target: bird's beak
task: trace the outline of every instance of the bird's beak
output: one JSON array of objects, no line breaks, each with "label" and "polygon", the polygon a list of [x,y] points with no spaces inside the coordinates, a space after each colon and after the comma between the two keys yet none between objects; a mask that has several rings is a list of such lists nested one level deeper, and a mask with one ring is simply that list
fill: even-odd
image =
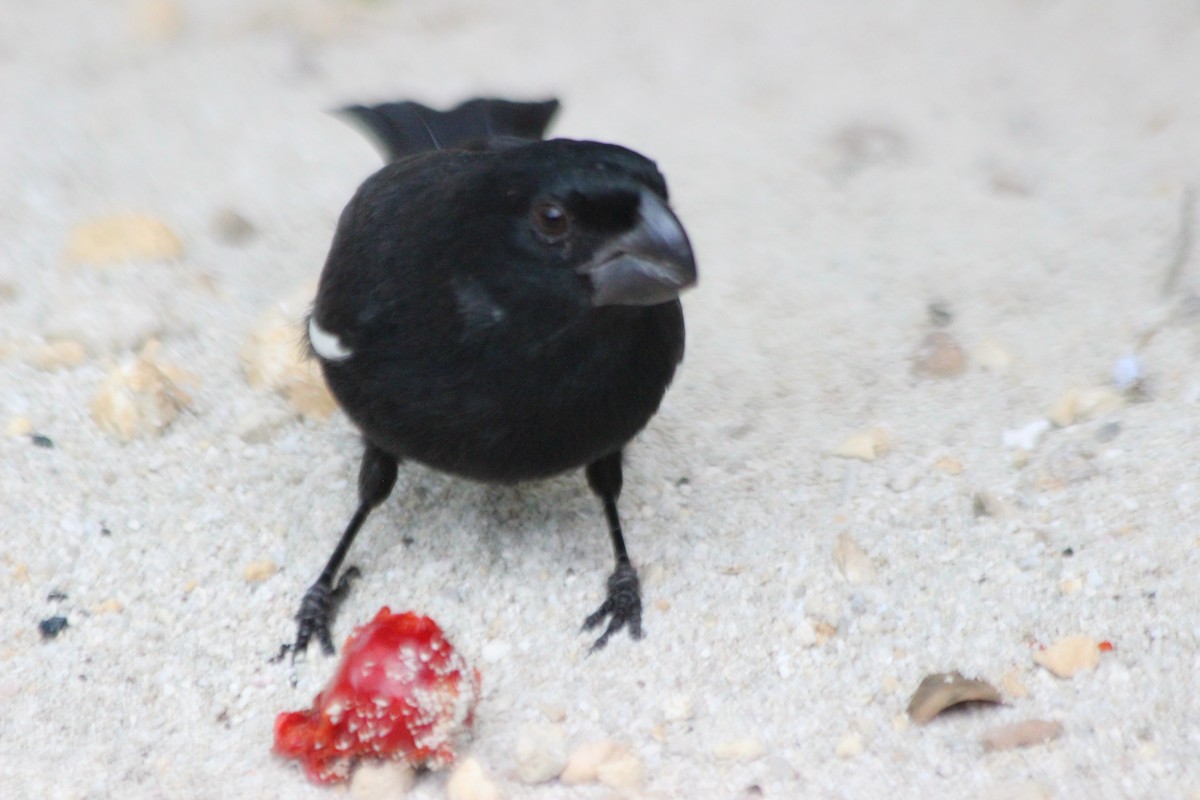
[{"label": "bird's beak", "polygon": [[694,256],[685,231],[676,216],[662,200],[649,191],[642,191],[637,222],[631,230],[615,239],[579,270],[592,281],[592,306],[621,305],[650,306],[676,299],[681,291],[695,284],[697,276]]}]

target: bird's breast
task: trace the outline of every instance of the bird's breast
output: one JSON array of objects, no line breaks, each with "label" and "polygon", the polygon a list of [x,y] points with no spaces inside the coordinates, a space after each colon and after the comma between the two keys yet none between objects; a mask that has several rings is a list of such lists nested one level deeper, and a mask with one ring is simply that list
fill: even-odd
[{"label": "bird's breast", "polygon": [[476,315],[475,324],[498,335],[444,342],[440,348],[418,339],[406,345],[393,339],[386,347],[359,346],[352,360],[323,362],[329,384],[344,409],[374,444],[400,457],[412,459],[447,472],[488,482],[511,482],[545,477],[583,466],[624,446],[653,416],[674,373],[683,337],[681,314],[657,320],[640,308],[626,326],[561,331],[551,338],[499,334],[509,322],[490,299],[469,289],[459,292],[459,303]]}]

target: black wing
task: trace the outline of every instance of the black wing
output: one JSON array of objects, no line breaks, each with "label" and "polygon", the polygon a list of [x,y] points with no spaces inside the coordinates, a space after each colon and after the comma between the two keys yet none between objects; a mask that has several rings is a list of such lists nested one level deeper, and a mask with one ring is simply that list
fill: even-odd
[{"label": "black wing", "polygon": [[498,99],[480,98],[467,101],[448,111],[438,111],[412,101],[390,103],[373,106],[349,106],[339,111],[364,127],[389,162],[424,151],[452,148],[487,147],[489,142],[507,139],[540,140],[560,104],[555,99],[539,102],[517,102]]}]

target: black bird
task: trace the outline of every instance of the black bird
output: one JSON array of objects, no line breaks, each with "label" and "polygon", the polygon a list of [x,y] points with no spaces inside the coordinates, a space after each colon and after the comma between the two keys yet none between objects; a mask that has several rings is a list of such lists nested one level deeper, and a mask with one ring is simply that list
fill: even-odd
[{"label": "black bird", "polygon": [[407,458],[461,477],[500,484],[539,479],[583,466],[589,485],[602,501],[616,560],[604,604],[584,621],[585,630],[609,622],[591,648],[599,649],[624,626],[634,639],[642,637],[640,586],[623,538],[617,507],[622,484],[622,450],[656,412],[684,351],[684,321],[678,293],[696,282],[695,260],[685,230],[669,207],[665,181],[652,161],[624,147],[589,141],[541,140],[558,102],[526,103],[477,98],[444,113],[410,102],[344,109],[377,139],[390,163],[365,181],[342,212],[307,324],[308,341],[335,397],[363,434],[365,448],[359,472],[357,508],[320,576],[301,600],[296,640],[283,649],[301,653],[315,634],[326,653],[333,653],[329,624],[356,568],[334,580],[364,519],[392,492],[399,463]]}]

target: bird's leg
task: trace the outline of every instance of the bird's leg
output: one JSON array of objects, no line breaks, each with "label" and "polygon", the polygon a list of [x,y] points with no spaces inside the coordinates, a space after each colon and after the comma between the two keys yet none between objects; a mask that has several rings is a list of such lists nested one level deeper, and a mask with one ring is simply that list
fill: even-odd
[{"label": "bird's leg", "polygon": [[616,568],[607,581],[607,596],[605,602],[584,621],[583,630],[591,630],[608,618],[608,624],[602,635],[594,642],[589,652],[594,652],[604,647],[612,634],[627,626],[631,637],[637,639],[642,638],[640,584],[636,571],[628,556],[617,509],[617,501],[623,484],[621,451],[617,451],[589,465],[585,470],[589,486],[602,500],[614,551]]},{"label": "bird's leg", "polygon": [[398,465],[397,459],[370,443],[366,443],[358,478],[359,505],[320,575],[304,595],[295,618],[298,624],[296,640],[292,645],[285,645],[280,655],[290,650],[294,659],[297,654],[305,651],[311,638],[315,635],[325,653],[330,654],[335,652],[330,632],[330,627],[339,605],[347,593],[351,582],[359,573],[356,567],[348,567],[335,584],[334,579],[358,531],[372,510],[388,497],[395,483]]}]

